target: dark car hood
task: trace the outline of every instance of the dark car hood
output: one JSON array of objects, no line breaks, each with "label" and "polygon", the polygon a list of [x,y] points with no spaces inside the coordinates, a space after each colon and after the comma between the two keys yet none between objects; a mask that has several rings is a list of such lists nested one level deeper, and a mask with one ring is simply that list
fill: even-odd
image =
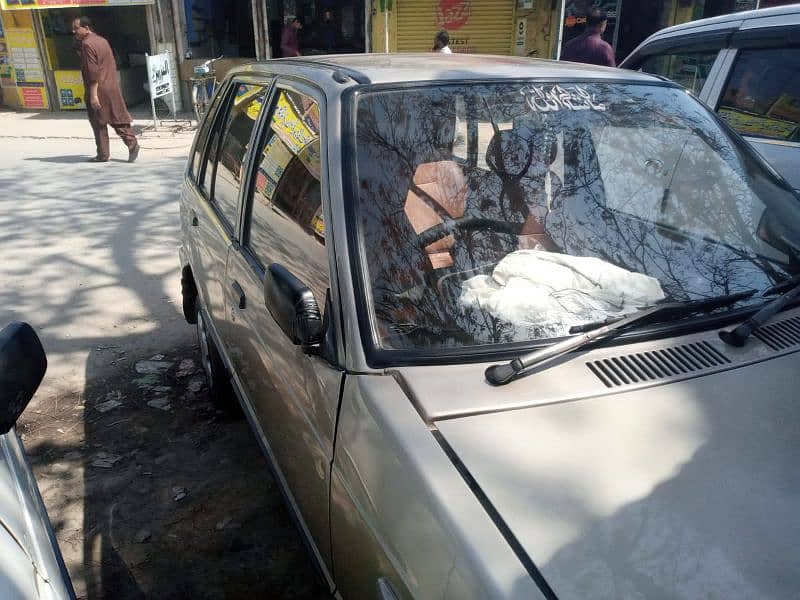
[{"label": "dark car hood", "polygon": [[[738,598],[796,597],[800,584],[800,451],[799,352],[706,375],[639,389],[472,415],[433,418],[434,425],[560,598],[616,598],[701,597]],[[495,390],[520,398],[536,389],[536,375]],[[408,390],[424,406],[426,393],[436,393],[429,377],[413,382],[409,377]],[[481,367],[475,365],[474,382],[480,381]],[[562,378],[562,388],[569,390],[572,382]],[[456,405],[470,402],[454,395]],[[499,397],[493,397],[493,406],[503,406]]]}]

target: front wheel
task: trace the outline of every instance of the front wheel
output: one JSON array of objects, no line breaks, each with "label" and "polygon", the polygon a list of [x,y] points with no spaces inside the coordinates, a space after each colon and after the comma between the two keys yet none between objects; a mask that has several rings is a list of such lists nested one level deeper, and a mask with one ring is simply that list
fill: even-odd
[{"label": "front wheel", "polygon": [[192,91],[192,101],[197,123],[199,124],[207,110],[208,104],[208,93],[204,82],[194,83]]},{"label": "front wheel", "polygon": [[199,295],[195,300],[195,310],[196,326],[202,366],[207,378],[210,399],[218,407],[230,411],[239,406],[235,401],[232,387],[229,376],[213,338],[209,330],[205,315],[202,310]]}]

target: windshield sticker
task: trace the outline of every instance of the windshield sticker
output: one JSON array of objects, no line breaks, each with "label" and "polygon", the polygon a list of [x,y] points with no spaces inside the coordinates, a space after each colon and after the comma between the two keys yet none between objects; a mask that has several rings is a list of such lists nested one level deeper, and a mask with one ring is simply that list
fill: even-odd
[{"label": "windshield sticker", "polygon": [[605,104],[596,102],[595,97],[584,88],[580,86],[562,86],[557,84],[552,86],[538,85],[530,85],[523,87],[520,91],[531,109],[538,112],[552,112],[564,110],[578,111],[585,110],[606,111]]}]

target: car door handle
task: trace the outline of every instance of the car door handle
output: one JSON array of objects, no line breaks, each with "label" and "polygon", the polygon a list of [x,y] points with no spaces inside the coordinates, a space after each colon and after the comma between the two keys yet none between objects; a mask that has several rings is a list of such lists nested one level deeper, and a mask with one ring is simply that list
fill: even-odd
[{"label": "car door handle", "polygon": [[244,291],[238,282],[234,281],[232,284],[232,288],[236,296],[238,296],[238,308],[242,310],[246,308],[246,297]]},{"label": "car door handle", "polygon": [[192,211],[191,214],[192,219],[191,220],[191,225],[195,227],[199,225],[199,221],[197,215],[195,211]]}]

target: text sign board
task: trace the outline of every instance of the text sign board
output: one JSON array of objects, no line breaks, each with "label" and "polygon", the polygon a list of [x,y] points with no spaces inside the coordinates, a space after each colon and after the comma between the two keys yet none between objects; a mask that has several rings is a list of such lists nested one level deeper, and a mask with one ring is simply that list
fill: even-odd
[{"label": "text sign board", "polygon": [[166,53],[147,56],[147,69],[149,81],[150,93],[153,99],[167,95],[172,93],[172,78],[170,70],[170,66],[169,55]]},{"label": "text sign board", "polygon": [[20,10],[41,9],[64,8],[72,8],[84,6],[88,7],[109,6],[125,6],[154,4],[156,0],[0,0],[0,9],[5,10]]}]

